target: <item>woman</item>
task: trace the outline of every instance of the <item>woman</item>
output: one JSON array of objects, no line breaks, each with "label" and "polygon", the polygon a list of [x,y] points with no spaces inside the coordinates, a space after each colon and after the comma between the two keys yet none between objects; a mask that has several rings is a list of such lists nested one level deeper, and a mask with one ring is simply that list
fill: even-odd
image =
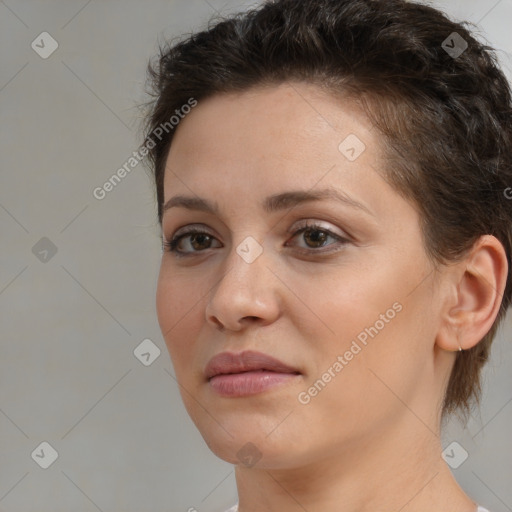
[{"label": "woman", "polygon": [[459,487],[441,455],[441,426],[452,412],[467,417],[480,395],[480,372],[511,299],[510,261],[512,206],[505,191],[512,182],[512,116],[510,88],[489,47],[482,46],[465,28],[431,7],[400,0],[278,0],[213,25],[209,29],[162,49],[157,63],[149,68],[155,98],[147,118],[145,148],[151,159],[164,246],[157,292],[157,314],[187,410],[212,452],[236,466],[239,512],[266,511],[422,512],[438,510],[454,512],[485,511]]}]

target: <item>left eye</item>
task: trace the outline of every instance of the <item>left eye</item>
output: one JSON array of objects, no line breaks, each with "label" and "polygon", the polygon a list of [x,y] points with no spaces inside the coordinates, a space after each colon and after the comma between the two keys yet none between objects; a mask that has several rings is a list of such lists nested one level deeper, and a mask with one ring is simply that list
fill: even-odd
[{"label": "left eye", "polygon": [[[326,244],[329,238],[333,239],[343,245],[348,242],[348,240],[319,225],[311,224],[312,225],[307,225],[296,231],[293,238],[297,237],[299,235],[303,235],[302,239],[306,242],[306,250],[317,249],[321,247],[325,247],[327,245],[334,245],[336,243]],[[312,251],[316,253],[321,251]]]}]

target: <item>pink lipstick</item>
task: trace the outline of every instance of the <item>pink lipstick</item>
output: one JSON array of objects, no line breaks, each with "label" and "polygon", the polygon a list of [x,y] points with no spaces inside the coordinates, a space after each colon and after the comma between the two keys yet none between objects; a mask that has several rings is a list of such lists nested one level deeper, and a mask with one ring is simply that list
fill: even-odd
[{"label": "pink lipstick", "polygon": [[290,366],[277,359],[262,353],[254,351],[245,351],[240,353],[224,352],[213,357],[207,365],[204,372],[212,389],[223,397],[239,397],[257,394],[289,382],[296,378],[300,373],[297,369]]}]

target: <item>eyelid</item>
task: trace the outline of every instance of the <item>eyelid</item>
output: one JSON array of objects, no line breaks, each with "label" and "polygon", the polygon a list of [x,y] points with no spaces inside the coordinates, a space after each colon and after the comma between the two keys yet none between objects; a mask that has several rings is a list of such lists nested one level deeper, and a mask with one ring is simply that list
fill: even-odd
[{"label": "eyelid", "polygon": [[[291,235],[295,234],[300,230],[304,228],[310,228],[323,229],[341,238],[352,238],[346,231],[338,232],[334,231],[331,227],[323,225],[322,222],[311,218],[306,219],[301,219],[293,223],[286,231],[286,233]],[[217,237],[204,224],[198,223],[191,224],[188,224],[177,229],[170,238],[171,240],[176,238],[183,234],[186,235],[191,230],[197,229],[203,231],[203,230],[212,237]]]},{"label": "eyelid", "polygon": [[207,232],[212,236],[216,236],[212,234],[211,235],[211,230],[203,224],[199,223],[194,223],[192,224],[188,224],[179,228],[172,234],[171,239],[173,239],[181,235],[182,234],[188,234],[189,231],[195,229]]},{"label": "eyelid", "polygon": [[344,231],[339,232],[334,230],[329,226],[324,225],[323,222],[312,218],[303,219],[293,223],[291,227],[286,230],[287,234],[294,234],[304,228],[309,228],[321,230],[324,230],[340,238],[346,239],[347,238],[351,238],[349,234]]}]

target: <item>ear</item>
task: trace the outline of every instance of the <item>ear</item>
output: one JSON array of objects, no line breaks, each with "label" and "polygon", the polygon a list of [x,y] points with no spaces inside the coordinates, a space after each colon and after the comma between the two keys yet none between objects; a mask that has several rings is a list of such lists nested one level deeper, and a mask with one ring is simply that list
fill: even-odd
[{"label": "ear", "polygon": [[489,332],[499,311],[506,284],[508,272],[508,264],[505,250],[497,238],[491,235],[485,235],[480,237],[464,260],[449,268],[449,292],[443,306],[439,332],[436,338],[436,344],[442,349],[449,351],[458,351],[460,346],[463,350],[471,349]]}]

